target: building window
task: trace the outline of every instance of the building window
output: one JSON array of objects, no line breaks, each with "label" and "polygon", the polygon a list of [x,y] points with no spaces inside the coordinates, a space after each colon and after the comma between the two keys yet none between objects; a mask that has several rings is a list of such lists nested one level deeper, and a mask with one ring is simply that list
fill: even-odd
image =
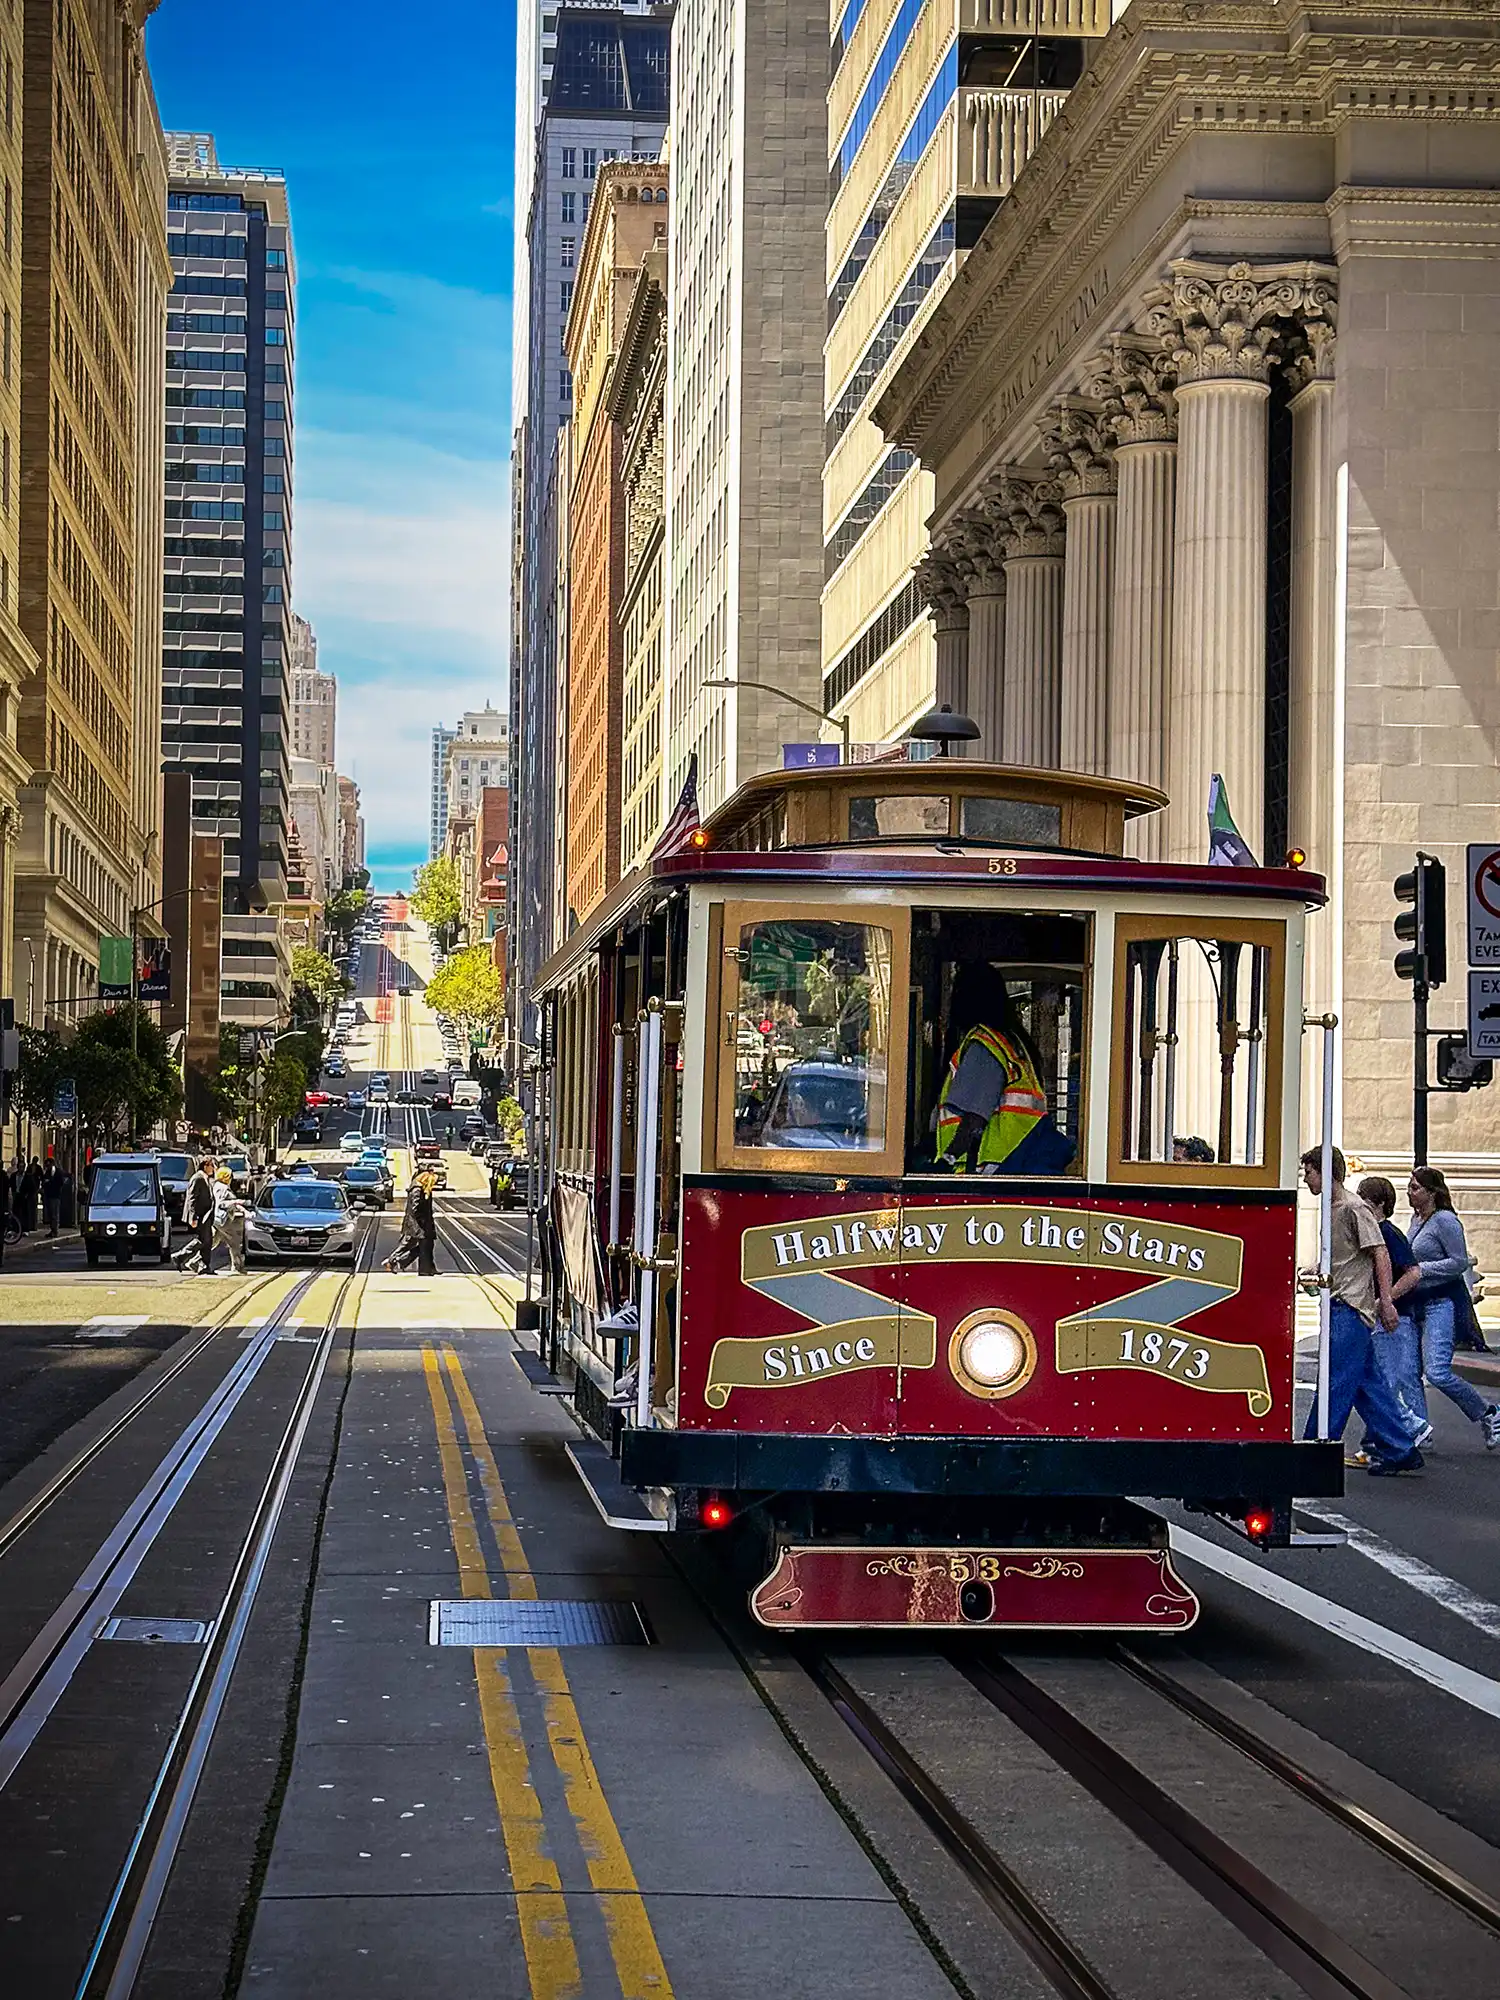
[{"label": "building window", "polygon": [[285,250],[271,249],[266,252],[266,269],[271,270],[285,270],[287,266],[287,256]]},{"label": "building window", "polygon": [[264,404],[264,421],[269,422],[286,422],[286,410],[284,402],[267,400]]},{"label": "building window", "polygon": [[577,196],[573,191],[565,191],[561,197],[561,219],[564,224],[574,224],[576,220]]},{"label": "building window", "polygon": [[598,148],[583,148],[583,178],[587,181],[591,181],[596,177],[598,160]]},{"label": "building window", "polygon": [[286,291],[269,291],[265,293],[264,304],[266,310],[283,313],[287,312],[288,302]]},{"label": "building window", "polygon": [[263,492],[281,495],[286,490],[282,474],[273,473],[264,475]]},{"label": "building window", "polygon": [[269,347],[285,347],[287,343],[286,329],[276,327],[268,327],[265,332],[265,344]]},{"label": "building window", "polygon": [[282,604],[284,600],[284,591],[282,586],[277,584],[263,586],[262,601],[267,604]]},{"label": "building window", "polygon": [[571,377],[568,369],[564,368],[560,371],[559,380],[559,397],[562,402],[568,402],[571,397]]},{"label": "building window", "polygon": [[568,235],[560,239],[560,254],[562,269],[573,269],[576,261],[576,238]]},{"label": "building window", "polygon": [[[285,386],[286,378],[284,363],[276,362],[266,362],[264,370],[264,379],[266,384],[272,386]],[[243,367],[243,358],[240,363]]]},{"label": "building window", "polygon": [[565,317],[570,310],[574,287],[573,280],[560,280],[560,307]]},{"label": "building window", "polygon": [[263,515],[263,531],[268,533],[272,532],[279,533],[284,533],[284,514],[276,510],[266,510]]},{"label": "building window", "polygon": [[285,440],[277,437],[266,437],[263,442],[263,454],[268,457],[286,457],[286,452]]},{"label": "building window", "polygon": [[564,146],[561,150],[561,178],[570,179],[576,178],[576,148],[569,146]]},{"label": "building window", "polygon": [[188,233],[174,233],[168,235],[168,251],[174,256],[220,259],[244,259],[246,251],[246,237],[239,235]]}]

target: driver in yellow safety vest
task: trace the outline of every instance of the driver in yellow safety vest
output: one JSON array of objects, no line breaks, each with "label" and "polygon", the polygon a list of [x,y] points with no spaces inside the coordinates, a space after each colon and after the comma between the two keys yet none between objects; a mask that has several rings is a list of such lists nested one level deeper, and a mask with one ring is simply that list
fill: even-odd
[{"label": "driver in yellow safety vest", "polygon": [[1047,1113],[1047,1100],[1034,1064],[1017,1039],[983,1023],[969,1031],[954,1054],[940,1097],[937,1119],[937,1153],[959,1172],[997,1168],[1015,1153]]}]

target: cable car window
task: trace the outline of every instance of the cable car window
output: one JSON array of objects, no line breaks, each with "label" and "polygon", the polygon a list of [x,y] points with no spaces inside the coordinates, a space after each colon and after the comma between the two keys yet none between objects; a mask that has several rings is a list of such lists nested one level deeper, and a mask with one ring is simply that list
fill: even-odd
[{"label": "cable car window", "polygon": [[947,796],[896,795],[883,796],[852,796],[849,802],[849,838],[855,840],[910,835],[945,835],[950,827],[950,802]]},{"label": "cable car window", "polygon": [[890,1058],[893,934],[889,928],[848,921],[780,918],[739,924],[725,947],[729,1030],[734,1044],[733,1143],[734,1150],[881,1153],[887,1146],[887,1077]]},{"label": "cable car window", "polygon": [[1061,842],[1061,806],[1028,801],[966,795],[960,801],[960,832],[967,837],[1017,845],[1058,847]]},{"label": "cable car window", "polygon": [[1047,1175],[1082,1172],[1089,926],[1083,918],[1041,914],[926,911],[914,914],[912,975],[915,1034],[908,1155],[911,1171],[919,1173]]},{"label": "cable car window", "polygon": [[1262,1179],[1275,1171],[1279,1143],[1283,972],[1280,926],[1263,922],[1183,924],[1121,918],[1118,950],[1111,1150],[1117,1166],[1136,1179],[1148,1168],[1153,1178]]}]

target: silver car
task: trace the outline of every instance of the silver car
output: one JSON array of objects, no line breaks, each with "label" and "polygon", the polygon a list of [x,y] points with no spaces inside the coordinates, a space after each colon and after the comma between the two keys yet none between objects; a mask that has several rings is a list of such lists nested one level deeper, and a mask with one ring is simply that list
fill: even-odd
[{"label": "silver car", "polygon": [[265,1183],[246,1219],[245,1248],[247,1262],[265,1259],[269,1261],[347,1263],[352,1267],[355,1248],[355,1220],[342,1188],[335,1182],[307,1177]]}]

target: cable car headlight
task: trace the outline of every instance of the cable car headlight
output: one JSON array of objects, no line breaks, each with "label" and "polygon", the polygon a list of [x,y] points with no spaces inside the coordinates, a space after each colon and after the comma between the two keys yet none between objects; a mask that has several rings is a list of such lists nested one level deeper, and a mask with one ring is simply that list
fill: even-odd
[{"label": "cable car headlight", "polygon": [[960,1387],[975,1397],[1000,1400],[1015,1394],[1028,1382],[1037,1365],[1037,1344],[1028,1326],[1016,1314],[996,1308],[987,1308],[967,1316],[956,1328],[949,1342],[949,1367]]}]

